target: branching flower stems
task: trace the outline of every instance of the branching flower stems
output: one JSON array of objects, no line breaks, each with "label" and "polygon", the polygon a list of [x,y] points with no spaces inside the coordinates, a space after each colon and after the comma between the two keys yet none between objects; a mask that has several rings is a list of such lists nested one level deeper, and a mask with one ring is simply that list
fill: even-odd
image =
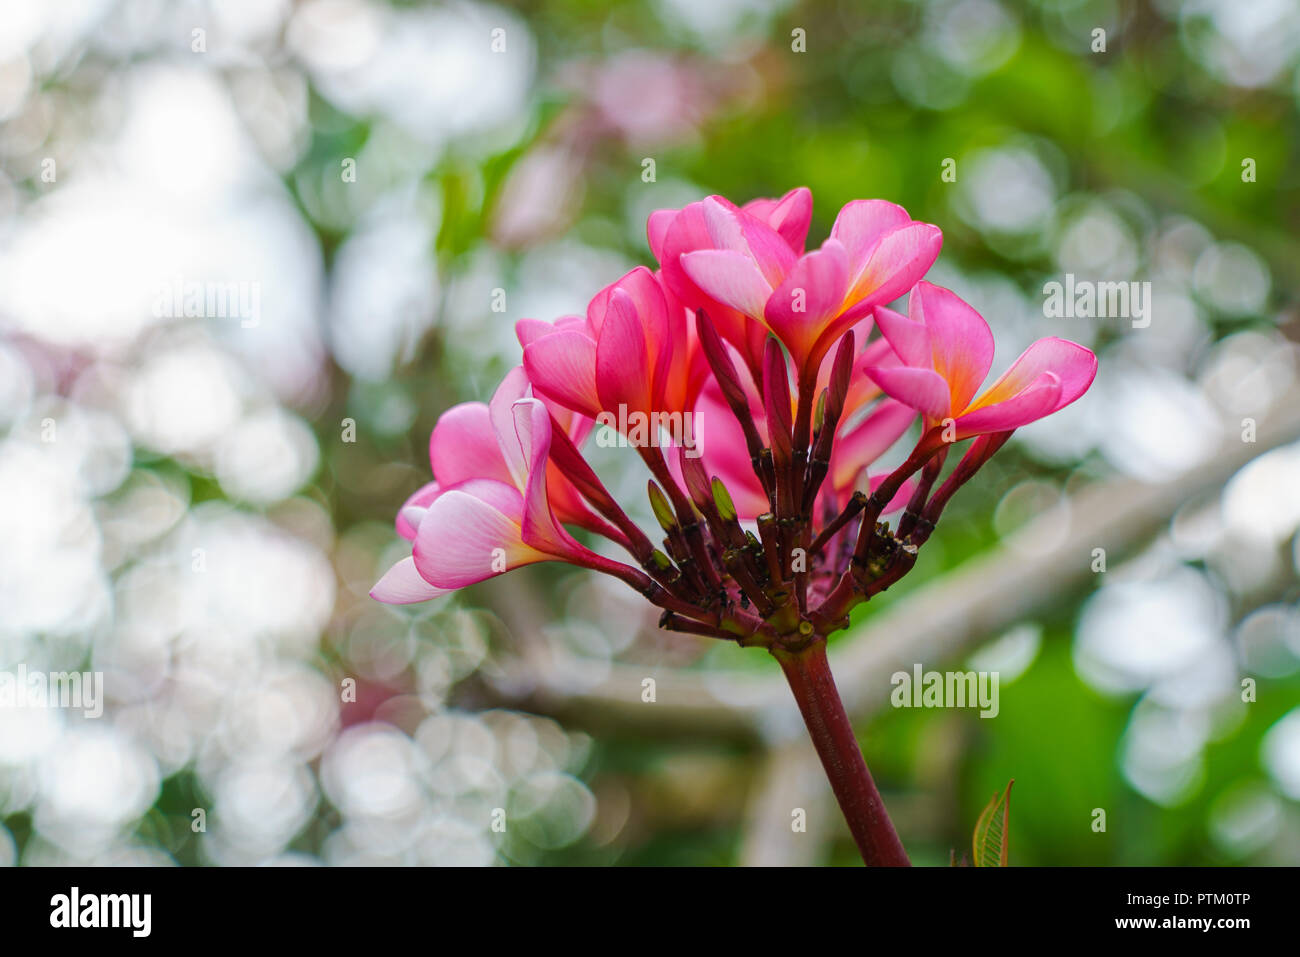
[{"label": "branching flower stems", "polygon": [[[950,498],[1000,448],[1014,430],[1074,402],[1093,383],[1097,358],[1083,346],[1057,338],[1039,339],[978,396],[994,355],[992,332],[981,316],[955,294],[921,279],[938,254],[942,233],[882,199],[846,203],[820,250],[805,250],[813,197],[803,188],[739,207],[718,196],[650,216],[646,232],[661,271],[638,267],[594,295],[584,315],[516,324],[524,362],[506,375],[488,403],[464,403],[444,412],[429,440],[434,480],[416,491],[398,513],[396,528],[413,546],[370,591],[374,598],[396,604],[425,601],[533,562],[562,561],[617,577],[661,609],[661,627],[768,649],[782,667],[863,859],[874,866],[909,863],[858,747],[826,662],[826,637],[848,625],[851,610],[907,575]],[[616,429],[649,468],[649,503],[664,536],[658,548],[610,494],[579,451],[583,440],[598,423]],[[903,463],[887,475],[870,477],[867,469],[920,418],[921,436]],[[637,566],[609,558],[574,539],[568,528],[580,527],[629,552]],[[690,439],[687,418],[703,414],[711,437],[701,446]],[[975,440],[941,483],[951,445]],[[908,317],[885,307],[910,289]],[[880,518],[906,504],[895,529]],[[858,351],[874,324],[882,336]]]},{"label": "branching flower stems", "polygon": [[[640,450],[656,480],[648,485],[652,509],[665,534],[662,552],[636,539],[649,579],[630,583],[664,610],[659,623],[665,628],[768,648],[783,669],[857,845],[868,865],[906,865],[908,860],[865,763],[831,676],[825,649],[827,635],[847,626],[849,611],[906,575],[949,498],[1004,443],[1010,432],[978,438],[946,483],[931,496],[948,450],[939,425],[924,433],[908,458],[869,495],[857,492],[839,514],[818,523],[813,506],[826,475],[856,349],[851,330],[840,339],[828,387],[817,397],[800,372],[792,418],[786,358],[775,338],[767,340],[761,384],[766,414],[767,442],[761,436],[734,366],[705,312],[696,316],[698,334],[709,365],[743,430],[757,479],[769,495],[770,511],[757,518],[758,535],[744,531],[724,483],[706,475],[700,460],[677,451],[686,493],[681,492],[658,447]],[[896,533],[878,519],[887,504],[916,472],[922,473]],[[607,518],[632,539],[640,534],[608,495],[595,495]],[[591,478],[581,473],[569,477],[586,485]]]}]

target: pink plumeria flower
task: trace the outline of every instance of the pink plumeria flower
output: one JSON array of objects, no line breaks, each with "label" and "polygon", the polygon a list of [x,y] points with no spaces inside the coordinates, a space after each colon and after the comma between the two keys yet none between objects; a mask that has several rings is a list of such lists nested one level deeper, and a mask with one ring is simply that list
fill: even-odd
[{"label": "pink plumeria flower", "polygon": [[865,371],[885,393],[921,412],[927,430],[947,421],[953,428],[954,441],[982,434],[1011,431],[1050,414],[1075,401],[1089,388],[1097,372],[1097,356],[1081,345],[1055,337],[1041,339],[1031,345],[998,380],[976,397],[992,365],[995,345],[989,325],[978,312],[951,291],[924,281],[917,283],[909,299],[909,317],[883,307],[874,310],[877,325],[903,364],[895,366],[873,366]]},{"label": "pink plumeria flower", "polygon": [[516,330],[524,351],[524,367],[537,393],[559,405],[594,419],[605,411],[619,418],[619,410],[648,416],[657,412],[682,412],[690,406],[707,373],[688,314],[679,301],[663,289],[656,275],[640,266],[599,292],[590,302],[585,318],[569,316],[550,324],[536,320],[521,320]]},{"label": "pink plumeria flower", "polygon": [[[668,209],[652,212],[647,224],[648,240],[652,251],[661,265],[664,284],[689,310],[705,309],[722,338],[738,349],[745,364],[755,373],[761,368],[763,349],[768,330],[738,310],[720,302],[701,289],[681,266],[681,255],[694,250],[712,248],[713,244],[702,201],[679,210]],[[779,199],[759,198],[739,208],[774,231],[796,257],[803,253],[812,213],[812,194],[803,187],[792,190]]]},{"label": "pink plumeria flower", "polygon": [[[488,405],[468,402],[452,408],[441,417],[430,439],[430,454],[436,480],[417,491],[400,510],[397,531],[413,543],[413,554],[394,565],[370,591],[373,598],[389,603],[407,603],[427,600],[527,564],[558,560],[602,570],[614,564],[583,547],[563,528],[561,517],[609,535],[608,526],[590,512],[580,496],[548,462],[553,426],[552,413],[543,401],[528,396],[528,384],[521,367],[508,374]],[[548,485],[555,485],[559,494],[548,493]]]},{"label": "pink plumeria flower", "polygon": [[[430,462],[435,479],[415,492],[399,512],[396,523],[397,532],[412,542],[419,519],[441,490],[471,479],[482,478],[510,481],[511,477],[493,422],[505,420],[505,411],[518,400],[532,396],[531,386],[522,367],[516,367],[505,376],[492,397],[491,404],[468,402],[450,408],[440,417],[430,436],[429,449]],[[591,510],[569,480],[552,462],[548,462],[548,493],[553,510],[561,522],[580,526],[608,536],[612,531]],[[563,429],[576,447],[581,445],[594,425],[592,420],[543,399],[554,424]]]},{"label": "pink plumeria flower", "polygon": [[691,289],[720,305],[760,323],[778,337],[790,353],[801,375],[812,374],[837,340],[876,306],[889,303],[910,289],[932,265],[941,247],[942,235],[937,226],[913,221],[902,207],[882,200],[853,201],[842,207],[829,237],[819,250],[803,253],[768,222],[716,195],[684,208],[663,230],[661,261],[670,285],[679,267],[691,284],[682,299],[691,305]]},{"label": "pink plumeria flower", "polygon": [[[659,610],[659,627],[770,650],[785,673],[866,864],[906,865],[909,859],[882,809],[825,660],[826,637],[850,625],[852,610],[908,575],[951,498],[1004,444],[1015,429],[1073,402],[1092,384],[1098,361],[1088,349],[1060,339],[1040,339],[978,397],[994,355],[992,332],[977,312],[948,291],[919,280],[938,255],[942,234],[892,203],[867,199],[844,205],[825,244],[806,253],[812,195],[800,189],[739,207],[718,196],[652,215],[646,231],[661,271],[637,268],[593,296],[585,315],[516,324],[524,364],[510,373],[487,405],[468,403],[444,414],[430,440],[434,480],[407,500],[396,528],[414,547],[371,591],[381,602],[418,602],[527,564],[560,560],[615,575]],[[610,413],[652,474],[645,491],[662,536],[660,549],[611,494],[579,450],[582,439]],[[622,546],[640,568],[603,558],[574,539],[565,525],[580,525]],[[910,453],[888,473],[872,474],[873,463],[907,433],[920,412],[923,428]],[[691,414],[693,441],[664,456],[660,447],[675,413]],[[976,438],[944,478],[947,441]],[[885,308],[910,289],[909,317]],[[883,512],[906,507],[897,524],[879,521]]]}]

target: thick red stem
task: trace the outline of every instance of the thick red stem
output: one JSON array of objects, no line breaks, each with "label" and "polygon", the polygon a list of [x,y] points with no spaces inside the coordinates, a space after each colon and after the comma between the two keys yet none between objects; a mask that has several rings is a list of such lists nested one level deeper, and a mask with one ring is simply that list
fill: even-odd
[{"label": "thick red stem", "polygon": [[781,665],[845,818],[865,863],[869,866],[910,866],[910,862],[889,817],[863,757],[835,685],[826,655],[824,638],[817,638],[803,650],[792,652],[774,645],[772,652]]}]

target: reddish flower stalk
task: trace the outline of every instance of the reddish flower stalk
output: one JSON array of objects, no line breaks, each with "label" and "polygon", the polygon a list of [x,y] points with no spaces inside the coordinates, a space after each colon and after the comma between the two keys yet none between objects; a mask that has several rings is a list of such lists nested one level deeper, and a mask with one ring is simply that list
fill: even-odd
[{"label": "reddish flower stalk", "polygon": [[[371,591],[379,601],[419,602],[535,561],[564,561],[614,576],[661,609],[660,627],[769,649],[785,673],[854,839],[868,864],[908,864],[859,748],[826,662],[826,638],[848,624],[851,610],[906,576],[949,499],[1006,441],[1013,431],[1072,402],[1090,386],[1097,363],[1088,349],[1057,339],[1039,340],[978,398],[992,359],[992,336],[984,319],[952,293],[919,280],[938,253],[939,231],[886,202],[848,203],[821,249],[804,252],[812,196],[797,189],[780,200],[761,200],[741,209],[718,197],[651,216],[648,234],[662,271],[638,268],[596,294],[584,316],[517,324],[524,362],[507,376],[488,405],[468,402],[445,413],[429,442],[435,481],[416,492],[398,514],[397,531],[412,542],[412,556],[397,563]],[[649,505],[665,536],[660,549],[636,526],[583,457],[580,446],[598,424],[635,448],[650,473]],[[920,417],[921,435],[903,463],[884,476],[867,471]],[[632,556],[637,568],[580,543],[569,530],[577,527]],[[972,445],[936,492],[950,445],[970,438]],[[883,308],[911,288],[909,317]],[[907,503],[896,532],[880,518]],[[868,342],[874,319],[883,336]]]},{"label": "reddish flower stalk", "polygon": [[861,752],[834,682],[826,656],[824,639],[814,639],[801,651],[773,650],[790,686],[839,804],[865,863],[869,866],[910,866],[910,862],[890,819]]}]

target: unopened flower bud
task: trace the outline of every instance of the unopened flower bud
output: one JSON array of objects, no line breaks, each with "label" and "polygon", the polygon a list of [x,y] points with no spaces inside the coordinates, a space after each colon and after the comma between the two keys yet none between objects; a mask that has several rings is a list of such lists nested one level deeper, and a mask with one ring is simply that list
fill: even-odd
[{"label": "unopened flower bud", "polygon": [[776,338],[768,338],[764,359],[764,374],[763,389],[770,445],[775,465],[779,469],[785,467],[792,460],[793,450],[791,401],[788,371],[785,356]]},{"label": "unopened flower bud", "polygon": [[678,524],[672,508],[666,496],[656,482],[650,480],[648,484],[648,493],[653,512],[658,522],[665,531],[672,532],[678,528]]},{"label": "unopened flower bud", "polygon": [[737,512],[733,500],[725,486],[716,475],[712,480],[712,496],[719,515],[725,523],[737,520]]}]

